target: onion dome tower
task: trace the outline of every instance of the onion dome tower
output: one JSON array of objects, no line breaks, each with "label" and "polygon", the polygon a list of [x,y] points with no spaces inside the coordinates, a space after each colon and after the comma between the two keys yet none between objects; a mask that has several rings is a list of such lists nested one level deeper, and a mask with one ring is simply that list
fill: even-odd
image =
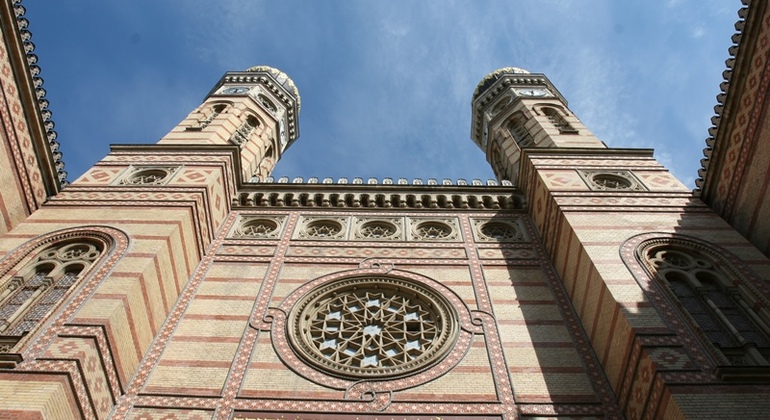
[{"label": "onion dome tower", "polygon": [[515,186],[518,181],[520,163],[522,151],[528,148],[605,148],[606,146],[589,131],[567,107],[567,101],[545,75],[534,73],[515,67],[507,67],[493,71],[483,78],[474,91],[472,102],[471,140],[485,152],[487,159],[499,180],[510,180]]},{"label": "onion dome tower", "polygon": [[159,144],[232,144],[240,147],[242,174],[244,181],[258,182],[269,176],[282,154],[299,136],[299,116],[301,101],[298,89],[286,73],[269,66],[255,66],[243,71],[226,73],[218,82],[200,105],[169,133],[160,140]]}]

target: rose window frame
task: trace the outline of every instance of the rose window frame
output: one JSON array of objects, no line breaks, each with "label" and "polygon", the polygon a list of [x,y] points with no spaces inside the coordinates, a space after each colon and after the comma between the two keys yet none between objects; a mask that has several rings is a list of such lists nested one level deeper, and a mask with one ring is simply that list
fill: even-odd
[{"label": "rose window frame", "polygon": [[428,286],[406,279],[375,275],[366,277],[346,278],[324,283],[307,292],[291,309],[286,327],[290,345],[304,362],[330,375],[348,379],[367,379],[400,377],[430,368],[443,359],[453,348],[460,330],[457,309],[442,295]]}]

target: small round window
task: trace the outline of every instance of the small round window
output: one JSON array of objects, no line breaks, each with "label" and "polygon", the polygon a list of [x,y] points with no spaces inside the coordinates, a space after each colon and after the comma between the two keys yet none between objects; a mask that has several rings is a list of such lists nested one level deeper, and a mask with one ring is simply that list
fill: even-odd
[{"label": "small round window", "polygon": [[340,223],[330,220],[319,220],[308,223],[305,229],[305,232],[308,237],[319,238],[327,238],[334,237],[340,234],[342,227]]},{"label": "small round window", "polygon": [[125,179],[122,183],[128,185],[158,185],[163,183],[169,175],[169,173],[162,169],[143,169],[135,172]]},{"label": "small round window", "polygon": [[449,237],[452,233],[451,227],[444,223],[438,222],[424,222],[417,225],[415,229],[416,237],[429,240],[434,239],[444,239]]},{"label": "small round window", "polygon": [[242,236],[261,237],[267,236],[275,232],[278,228],[278,224],[274,221],[266,219],[256,219],[247,221],[239,228],[237,233]]},{"label": "small round window", "polygon": [[611,174],[596,174],[592,176],[592,182],[598,187],[609,190],[625,190],[630,189],[633,185],[631,181],[624,177],[619,175]]},{"label": "small round window", "polygon": [[483,224],[480,229],[480,233],[487,238],[499,241],[509,241],[518,239],[521,236],[519,230],[515,227],[507,223],[492,221],[494,222],[488,222]]},{"label": "small round window", "polygon": [[397,229],[392,223],[380,221],[365,222],[360,228],[361,237],[373,239],[381,239],[390,238],[396,235]]}]

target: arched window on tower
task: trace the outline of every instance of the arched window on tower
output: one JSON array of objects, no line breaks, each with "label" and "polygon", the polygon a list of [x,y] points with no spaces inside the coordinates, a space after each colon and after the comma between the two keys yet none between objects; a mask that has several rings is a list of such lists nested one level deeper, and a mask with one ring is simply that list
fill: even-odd
[{"label": "arched window on tower", "polygon": [[715,253],[707,252],[697,245],[679,241],[642,247],[639,254],[646,266],[663,287],[667,288],[678,302],[696,328],[724,357],[729,366],[770,366],[770,328],[767,321],[755,309],[760,299],[749,292],[746,287],[740,287],[733,269]]},{"label": "arched window on tower", "polygon": [[61,302],[68,292],[95,263],[104,252],[104,245],[97,241],[86,239],[77,239],[57,242],[44,248],[25,263],[11,276],[0,283],[0,335],[14,342],[13,337],[19,339],[28,333],[41,321]]},{"label": "arched window on tower", "polygon": [[558,129],[560,134],[576,134],[579,132],[571,126],[565,119],[563,114],[558,110],[552,107],[542,107],[541,110],[546,115],[550,122],[554,127]]},{"label": "arched window on tower", "polygon": [[261,125],[259,121],[256,117],[252,116],[248,116],[238,129],[234,132],[230,138],[230,142],[234,144],[238,145],[242,147],[247,143],[251,136],[255,131],[257,127]]},{"label": "arched window on tower", "polygon": [[532,137],[526,129],[524,123],[525,122],[522,116],[516,116],[510,120],[506,127],[508,131],[514,139],[517,145],[521,148],[531,147],[534,146],[534,141]]},{"label": "arched window on tower", "polygon": [[228,104],[215,104],[208,109],[208,115],[200,121],[195,125],[187,127],[188,130],[201,130],[205,128],[218,116],[226,110]]}]

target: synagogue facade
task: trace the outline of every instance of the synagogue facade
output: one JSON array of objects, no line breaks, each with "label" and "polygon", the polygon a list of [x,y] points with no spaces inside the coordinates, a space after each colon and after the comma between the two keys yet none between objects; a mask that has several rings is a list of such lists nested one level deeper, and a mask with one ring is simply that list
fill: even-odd
[{"label": "synagogue facade", "polygon": [[301,96],[290,76],[268,65],[224,73],[195,109],[156,144],[115,144],[107,156],[68,184],[21,0],[1,1],[0,78],[3,145],[0,158],[0,418],[93,419],[373,419],[698,418],[762,418],[770,409],[770,230],[767,186],[770,158],[767,98],[770,86],[770,9],[757,0],[741,9],[696,191],[688,189],[654,158],[652,150],[611,148],[585,127],[548,76],[509,66],[489,73],[470,94],[471,138],[494,170],[497,180],[274,178],[270,174],[283,155],[303,146],[299,139]]}]

